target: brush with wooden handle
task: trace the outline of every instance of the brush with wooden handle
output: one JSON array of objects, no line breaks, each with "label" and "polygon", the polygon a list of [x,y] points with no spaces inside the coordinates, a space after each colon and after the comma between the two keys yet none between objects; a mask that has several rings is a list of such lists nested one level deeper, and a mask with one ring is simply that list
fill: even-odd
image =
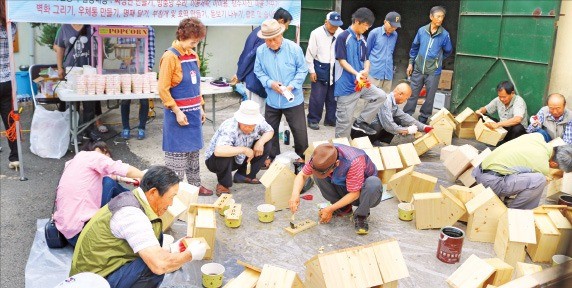
[{"label": "brush with wooden handle", "polygon": [[297,228],[296,227],[295,223],[294,225],[295,217],[295,213],[292,213],[290,224],[290,227],[293,229]]}]

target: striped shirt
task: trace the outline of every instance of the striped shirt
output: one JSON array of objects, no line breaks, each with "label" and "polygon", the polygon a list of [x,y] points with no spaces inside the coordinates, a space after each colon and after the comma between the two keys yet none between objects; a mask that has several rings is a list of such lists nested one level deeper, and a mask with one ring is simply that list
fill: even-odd
[{"label": "striped shirt", "polygon": [[[538,117],[538,121],[543,125],[534,126],[530,124],[527,129],[527,133],[532,133],[537,131],[543,128],[545,121],[550,121],[559,124],[563,121],[569,112],[570,111],[565,111],[565,113],[560,117],[556,119],[549,111],[547,106],[545,106],[535,115]],[[567,123],[566,123],[561,136],[559,135],[554,135],[557,137],[561,137],[564,142],[568,144],[572,144],[572,119]]]},{"label": "striped shirt", "polygon": [[[353,192],[357,192],[361,191],[363,185],[365,180],[365,169],[366,167],[365,156],[356,157],[352,162],[347,174],[346,183],[347,191],[351,193]],[[312,165],[312,161],[310,161],[304,165],[302,172],[308,176],[312,175],[313,171]],[[330,176],[327,177],[330,178]]]},{"label": "striped shirt", "polygon": [[[7,29],[2,25],[0,25],[0,82],[6,82],[11,81],[10,77],[11,73],[9,57],[9,47]],[[16,32],[17,26],[13,23],[11,23],[11,27],[12,37],[14,37]]]}]

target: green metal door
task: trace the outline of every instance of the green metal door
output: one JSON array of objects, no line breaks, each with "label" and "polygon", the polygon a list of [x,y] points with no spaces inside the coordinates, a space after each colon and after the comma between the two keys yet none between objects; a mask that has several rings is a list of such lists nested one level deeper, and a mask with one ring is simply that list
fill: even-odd
[{"label": "green metal door", "polygon": [[[334,10],[335,0],[301,0],[301,4],[302,8],[301,10],[300,29],[301,27],[300,36],[300,45],[305,53],[310,35],[311,31],[317,27],[324,24],[325,18],[327,13]],[[294,41],[295,37],[296,29],[292,28],[287,30],[285,34],[285,37]]]},{"label": "green metal door", "polygon": [[496,0],[492,1],[472,0],[461,0],[455,63],[454,68],[454,81],[451,104],[451,111],[459,112],[466,107],[477,109],[485,105],[497,95],[496,86],[500,81],[509,80],[515,84],[516,93],[525,99],[529,114],[535,114],[543,105],[543,100],[547,91],[555,37],[555,25],[560,6],[560,0],[540,0],[534,1],[512,0]]}]

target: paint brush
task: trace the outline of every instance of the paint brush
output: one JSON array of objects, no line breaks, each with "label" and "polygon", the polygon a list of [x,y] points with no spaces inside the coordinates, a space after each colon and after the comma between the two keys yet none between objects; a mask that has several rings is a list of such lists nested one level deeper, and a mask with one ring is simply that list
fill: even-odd
[{"label": "paint brush", "polygon": [[290,227],[293,229],[297,228],[296,227],[295,223],[294,225],[295,217],[295,213],[292,213],[290,224]]}]

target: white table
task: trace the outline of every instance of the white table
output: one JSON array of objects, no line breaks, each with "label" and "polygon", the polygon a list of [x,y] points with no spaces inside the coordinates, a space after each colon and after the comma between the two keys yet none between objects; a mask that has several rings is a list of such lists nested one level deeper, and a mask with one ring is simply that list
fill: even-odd
[{"label": "white table", "polygon": [[[119,100],[129,100],[159,98],[159,95],[155,93],[129,94],[105,94],[91,95],[77,94],[72,89],[58,88],[56,92],[60,100],[65,102],[69,102],[70,112],[70,131],[74,145],[75,152],[78,152],[77,136],[98,119],[112,110],[120,106],[107,108],[111,108],[87,123],[79,125],[79,121],[73,116],[77,116],[76,110],[76,102],[85,101],[96,101]],[[215,94],[228,93],[233,91],[231,86],[223,87],[214,86],[209,83],[201,82],[201,93],[204,95],[211,95],[212,99],[212,119],[207,119],[213,123],[213,127],[216,131],[216,109]]]}]

